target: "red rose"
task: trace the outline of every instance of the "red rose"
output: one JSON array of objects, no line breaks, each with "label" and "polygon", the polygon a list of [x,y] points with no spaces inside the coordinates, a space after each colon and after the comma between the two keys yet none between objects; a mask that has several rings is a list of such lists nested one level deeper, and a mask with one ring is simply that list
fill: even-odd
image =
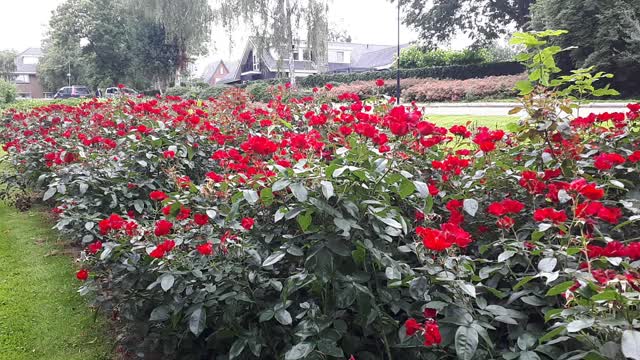
[{"label": "red rose", "polygon": [[383,84],[385,84],[383,79],[377,79],[375,83],[376,83],[376,86],[381,87],[385,85]]},{"label": "red rose", "polygon": [[554,223],[562,223],[567,221],[567,214],[563,211],[556,210],[552,208],[542,208],[538,209],[534,212],[534,220],[539,222],[546,221],[551,221]]},{"label": "red rose", "polygon": [[170,159],[175,157],[175,152],[170,150],[169,150],[163,152],[163,155],[165,159]]},{"label": "red rose", "polygon": [[425,220],[425,214],[421,211],[416,209],[415,212],[415,221],[417,222],[421,222]]},{"label": "red rose", "polygon": [[249,230],[251,230],[253,227],[255,223],[255,220],[252,218],[246,217],[241,220],[241,225],[244,229]]},{"label": "red rose", "polygon": [[513,219],[507,216],[505,216],[496,221],[496,225],[500,228],[505,229],[509,229],[514,226],[515,222]]},{"label": "red rose", "polygon": [[150,194],[150,199],[154,201],[162,201],[168,198],[168,197],[164,192],[156,190],[157,191],[152,191]]},{"label": "red rose", "polygon": [[126,88],[125,87],[125,85],[123,84],[119,84],[116,86],[120,89]]},{"label": "red rose", "polygon": [[413,336],[417,331],[421,329],[421,324],[418,323],[416,319],[412,318],[409,318],[405,323],[406,335],[409,336]]},{"label": "red rose", "polygon": [[619,154],[613,153],[603,153],[599,155],[595,158],[594,166],[599,170],[609,170],[612,168],[625,162],[625,158]]},{"label": "red rose", "polygon": [[207,256],[212,254],[213,252],[213,244],[208,242],[207,243],[200,245],[199,245],[196,247],[198,252],[202,255]]},{"label": "red rose", "polygon": [[162,219],[162,220],[157,221],[155,225],[155,229],[154,234],[157,236],[161,236],[166,235],[170,233],[173,227],[172,223],[166,220]]},{"label": "red rose", "polygon": [[159,259],[164,257],[165,253],[161,246],[157,246],[149,255],[153,258],[157,258]]},{"label": "red rose", "polygon": [[195,214],[194,217],[194,221],[197,225],[202,226],[206,225],[208,223],[209,219],[208,215],[204,214]]},{"label": "red rose", "polygon": [[88,279],[89,273],[86,269],[81,269],[76,273],[76,277],[78,280],[85,281]]},{"label": "red rose", "polygon": [[423,316],[428,319],[435,319],[437,315],[437,310],[435,309],[429,308],[425,308],[423,311]]},{"label": "red rose", "polygon": [[103,246],[102,242],[98,241],[96,241],[88,246],[88,251],[92,254],[96,254]]},{"label": "red rose", "polygon": [[442,339],[438,324],[433,321],[425,323],[424,332],[424,345],[429,346],[436,345],[441,343]]},{"label": "red rose", "polygon": [[329,91],[331,91],[333,89],[333,85],[329,83],[328,83],[325,85],[325,89]]}]

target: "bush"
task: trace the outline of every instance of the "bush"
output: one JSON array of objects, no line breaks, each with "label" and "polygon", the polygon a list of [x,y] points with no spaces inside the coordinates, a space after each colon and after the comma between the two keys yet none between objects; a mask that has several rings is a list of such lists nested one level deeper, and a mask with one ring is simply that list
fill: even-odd
[{"label": "bush", "polygon": [[[400,74],[402,78],[422,78],[445,79],[452,79],[461,80],[475,78],[481,78],[490,76],[515,75],[523,73],[526,69],[521,64],[513,62],[504,62],[500,63],[493,63],[473,65],[461,65],[412,69],[401,69]],[[396,70],[380,71],[343,74],[325,74],[313,75],[299,80],[299,85],[303,87],[321,87],[328,83],[348,83],[356,81],[368,81],[375,80],[379,78],[386,79],[396,79]]]},{"label": "bush", "polygon": [[[514,97],[517,93],[515,86],[518,81],[523,79],[527,76],[523,75],[489,77],[481,79],[453,80],[420,79],[414,78],[402,79],[400,84],[403,100],[410,101],[428,102],[433,101],[456,101],[486,99],[493,99]],[[336,86],[331,93],[334,100],[342,93],[355,93],[362,97],[367,97],[380,94],[391,96],[396,96],[396,81],[385,81],[383,86],[378,86],[375,81],[356,81],[356,82]]]},{"label": "bush", "polygon": [[[356,94],[340,94],[341,105],[322,101],[331,89],[300,100],[281,87],[267,106],[249,103],[242,90],[234,90],[211,102],[177,98],[85,103],[76,107],[57,105],[7,114],[0,129],[0,140],[26,187],[40,190],[58,218],[56,227],[83,245],[80,293],[92,297],[94,303],[123,324],[129,347],[145,357],[199,359],[324,359],[328,358],[381,359],[559,359],[635,357],[637,349],[640,281],[640,231],[636,225],[640,211],[640,104],[629,105],[629,112],[580,117],[562,116],[556,110],[573,106],[555,87],[545,87],[533,76],[530,90],[521,100],[528,117],[508,131],[460,125],[445,129],[427,121],[416,108],[392,107],[383,99],[360,100]],[[548,58],[537,72],[546,74]]]},{"label": "bush", "polygon": [[400,65],[402,69],[422,68],[438,66],[463,65],[467,65],[487,63],[491,61],[489,52],[482,49],[477,50],[467,49],[459,51],[451,50],[424,50],[417,46],[412,46],[402,50],[400,56]]},{"label": "bush", "polygon": [[0,105],[7,104],[15,101],[17,95],[16,86],[11,83],[0,78]]},{"label": "bush", "polygon": [[199,83],[192,86],[187,86],[173,87],[166,90],[166,95],[171,96],[177,96],[185,98],[194,99],[202,99],[215,98],[219,96],[227,90],[231,88],[231,86],[225,85],[219,85],[213,87],[205,83]]}]

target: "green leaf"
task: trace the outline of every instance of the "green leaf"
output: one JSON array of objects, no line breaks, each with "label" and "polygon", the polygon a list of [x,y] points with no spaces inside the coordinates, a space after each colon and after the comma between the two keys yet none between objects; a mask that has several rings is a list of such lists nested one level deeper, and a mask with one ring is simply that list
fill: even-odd
[{"label": "green leaf", "polygon": [[517,290],[519,289],[535,278],[534,276],[527,276],[522,279],[515,285],[514,284],[513,290]]},{"label": "green leaf", "polygon": [[260,198],[263,203],[267,206],[269,206],[273,203],[274,199],[273,190],[269,188],[265,188],[260,191]]},{"label": "green leaf", "polygon": [[476,352],[478,344],[478,332],[472,327],[460,326],[456,332],[455,337],[455,348],[458,359],[465,360],[471,360]]},{"label": "green leaf", "polygon": [[567,325],[567,330],[569,333],[578,332],[585,329],[589,328],[594,324],[595,320],[593,318],[589,318],[587,319],[581,319],[575,320],[571,322]]},{"label": "green leaf", "polygon": [[310,343],[299,343],[294,346],[288,351],[286,352],[285,356],[285,360],[294,360],[303,359],[313,351],[315,345]]},{"label": "green leaf", "polygon": [[51,198],[56,194],[57,190],[55,186],[51,186],[53,187],[49,187],[49,189],[45,192],[42,200],[45,201],[46,201]]},{"label": "green leaf", "polygon": [[344,358],[344,354],[341,348],[338,347],[335,341],[328,339],[323,339],[317,343],[318,351],[328,356],[340,358]]},{"label": "green leaf", "polygon": [[189,329],[194,335],[199,336],[204,330],[206,322],[206,314],[205,310],[201,307],[199,307],[192,313],[189,319]]},{"label": "green leaf", "polygon": [[416,188],[413,182],[405,178],[403,178],[399,188],[399,194],[402,199],[404,199],[412,194],[416,191]]},{"label": "green leaf", "polygon": [[269,309],[268,309],[259,314],[261,315],[259,317],[259,322],[265,322],[270,320],[274,317],[275,313],[273,310]]},{"label": "green leaf", "polygon": [[309,210],[303,214],[299,215],[296,219],[302,231],[306,231],[308,229],[312,222],[312,214]]},{"label": "green leaf", "polygon": [[286,254],[282,251],[273,252],[270,256],[265,259],[262,265],[264,267],[270,266],[275,264],[284,258]]},{"label": "green leaf", "polygon": [[630,358],[634,360],[640,360],[640,332],[635,330],[625,330],[622,335],[621,348],[622,346],[622,352],[625,357]]},{"label": "green leaf", "polygon": [[150,315],[149,321],[165,321],[169,319],[170,317],[169,310],[170,310],[168,306],[166,305],[161,305],[155,308],[154,308]]},{"label": "green leaf", "polygon": [[307,200],[308,196],[308,192],[307,190],[302,183],[294,183],[289,186],[290,189],[297,200],[301,202],[305,202]]},{"label": "green leaf", "polygon": [[79,187],[80,193],[81,195],[85,194],[89,187],[89,185],[85,183],[80,183]]},{"label": "green leaf", "polygon": [[599,301],[616,300],[619,298],[619,294],[616,290],[612,290],[610,289],[595,295],[591,297],[592,302],[593,301]]},{"label": "green leaf", "polygon": [[571,280],[573,281],[567,281],[556,285],[549,289],[547,293],[546,292],[546,296],[554,296],[559,295],[563,293],[569,289],[570,287],[574,285],[575,281]]},{"label": "green leaf", "polygon": [[243,190],[243,196],[246,201],[250,204],[254,204],[258,201],[259,197],[256,191],[252,190]]},{"label": "green leaf", "polygon": [[275,192],[285,189],[290,183],[290,181],[285,179],[283,179],[276,181],[272,186],[272,191]]},{"label": "green leaf", "polygon": [[544,335],[539,339],[539,343],[541,344],[550,340],[561,334],[562,332],[566,330],[566,326],[561,326],[552,330]]},{"label": "green leaf", "polygon": [[321,181],[322,192],[324,196],[327,200],[334,196],[334,188],[332,183],[328,181],[323,181],[325,180]]},{"label": "green leaf", "polygon": [[286,326],[287,325],[291,325],[292,323],[292,319],[291,315],[286,309],[282,308],[275,311],[275,319],[281,324]]},{"label": "green leaf", "polygon": [[525,95],[530,94],[533,90],[534,88],[532,82],[528,80],[521,80],[516,83],[516,89],[520,91],[519,95]]},{"label": "green leaf", "polygon": [[520,353],[519,360],[540,360],[540,357],[533,351],[524,351]]},{"label": "green leaf", "polygon": [[173,285],[175,281],[175,277],[172,274],[166,273],[162,275],[161,275],[159,279],[162,288],[165,292],[169,290]]},{"label": "green leaf", "polygon": [[474,199],[465,199],[463,202],[463,208],[465,212],[466,212],[473,217],[474,217],[478,210],[479,206],[478,201]]},{"label": "green leaf", "polygon": [[229,358],[230,360],[235,358],[239,356],[243,351],[247,344],[247,339],[245,338],[238,338],[232,345],[229,352]]}]

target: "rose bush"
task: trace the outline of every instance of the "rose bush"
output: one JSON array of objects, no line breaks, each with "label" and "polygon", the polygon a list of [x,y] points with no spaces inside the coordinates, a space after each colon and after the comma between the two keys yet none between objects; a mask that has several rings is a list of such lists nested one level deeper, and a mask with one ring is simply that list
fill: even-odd
[{"label": "rose bush", "polygon": [[[213,100],[186,100],[171,96],[155,99],[90,101],[77,106],[54,105],[4,114],[0,137],[6,158],[21,176],[7,178],[10,184],[41,191],[57,217],[56,229],[83,246],[79,272],[80,292],[121,324],[124,342],[132,352],[146,357],[208,359],[444,359],[570,359],[639,358],[640,247],[640,104],[629,104],[629,112],[576,117],[561,114],[573,105],[553,84],[544,84],[551,60],[531,57],[530,67],[540,70],[523,89],[522,106],[531,116],[507,131],[460,125],[447,129],[430,122],[416,107],[396,107],[380,99],[363,100],[355,93],[339,93],[340,107],[325,100],[332,95],[331,85],[307,98],[294,98],[284,86],[265,107],[250,102],[242,90],[232,90]],[[542,33],[523,40],[528,47],[539,47],[549,34]]]}]

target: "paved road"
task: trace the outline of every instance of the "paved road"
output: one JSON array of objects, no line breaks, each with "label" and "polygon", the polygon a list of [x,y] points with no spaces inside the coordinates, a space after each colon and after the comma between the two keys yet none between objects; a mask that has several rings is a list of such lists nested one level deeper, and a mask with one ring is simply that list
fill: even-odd
[{"label": "paved road", "polygon": [[[424,113],[432,115],[490,115],[494,116],[507,115],[510,110],[519,105],[515,103],[419,103],[418,106],[425,109]],[[580,114],[583,115],[591,113],[618,112],[627,112],[626,104],[622,103],[594,103],[585,105],[580,108]]]}]

